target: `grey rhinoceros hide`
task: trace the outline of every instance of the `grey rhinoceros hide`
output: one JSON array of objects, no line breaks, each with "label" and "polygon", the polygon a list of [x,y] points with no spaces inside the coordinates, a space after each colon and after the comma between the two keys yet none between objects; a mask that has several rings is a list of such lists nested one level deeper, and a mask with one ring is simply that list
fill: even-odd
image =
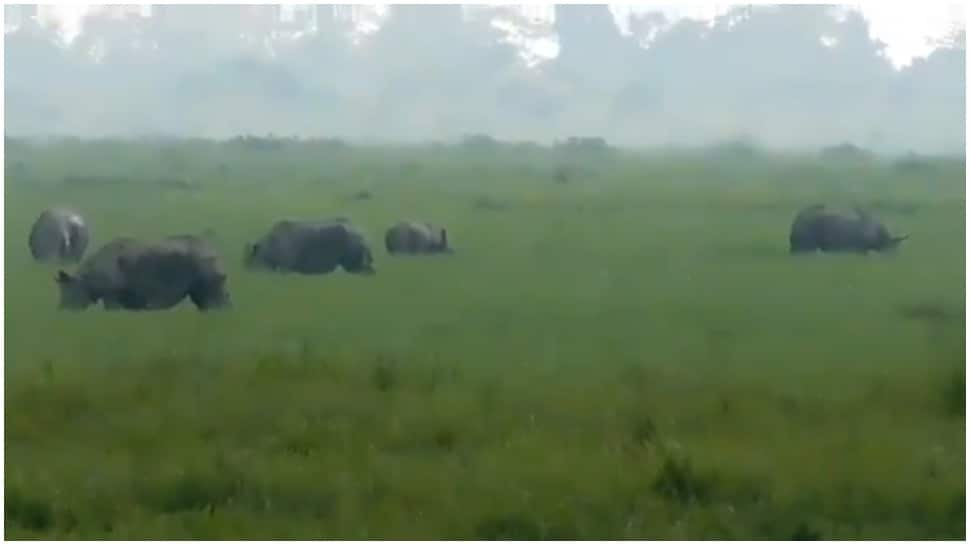
[{"label": "grey rhinoceros hide", "polygon": [[245,263],[247,267],[293,272],[301,274],[327,274],[334,271],[338,266],[351,273],[360,274],[374,274],[372,255],[365,238],[360,231],[344,218],[325,221],[306,221],[284,220],[275,223],[267,234],[256,243],[247,245],[245,253]]},{"label": "grey rhinoceros hide", "polygon": [[792,223],[789,236],[790,253],[795,254],[815,252],[845,252],[866,253],[870,251],[885,252],[895,250],[908,236],[892,236],[885,226],[860,207],[855,207],[855,217],[849,216],[826,210],[824,205],[816,204],[800,211]]},{"label": "grey rhinoceros hide", "polygon": [[388,228],[385,234],[385,248],[389,254],[422,254],[449,253],[453,251],[449,245],[446,229],[438,227],[426,222],[408,221],[401,221]]},{"label": "grey rhinoceros hide", "polygon": [[217,253],[202,238],[189,235],[182,235],[149,242],[128,238],[114,239],[83,263],[75,276],[61,271],[57,278],[61,289],[61,308],[82,309],[99,301],[108,309],[145,310],[160,310],[173,307],[187,297],[201,311],[228,307],[231,303],[226,283],[226,276]]}]

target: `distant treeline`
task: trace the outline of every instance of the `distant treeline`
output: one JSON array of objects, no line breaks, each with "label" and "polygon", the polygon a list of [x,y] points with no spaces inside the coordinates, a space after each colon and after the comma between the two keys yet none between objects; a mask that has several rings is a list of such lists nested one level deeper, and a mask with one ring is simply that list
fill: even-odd
[{"label": "distant treeline", "polygon": [[[320,138],[267,134],[263,136],[249,134],[239,135],[227,139],[187,138],[159,135],[148,135],[136,138],[83,138],[74,136],[22,137],[5,136],[4,141],[7,152],[43,146],[121,146],[156,145],[169,150],[175,147],[213,147],[255,152],[270,152],[297,149],[336,152],[357,149],[448,150],[481,154],[517,152],[549,152],[586,157],[607,157],[615,153],[671,153],[675,154],[697,152],[716,158],[750,159],[773,155],[771,150],[745,138],[729,139],[705,146],[659,147],[632,148],[613,145],[604,138],[593,136],[570,136],[545,144],[528,140],[502,140],[487,134],[475,133],[451,142],[437,141],[415,144],[389,144],[356,142],[334,137]],[[867,162],[884,157],[895,158],[902,169],[917,170],[925,163],[938,160],[965,161],[965,155],[947,154],[925,154],[912,151],[893,155],[880,154],[851,142],[845,141],[822,147],[814,152],[794,153],[786,152],[781,155],[794,156],[814,155],[823,160],[834,161]]]},{"label": "distant treeline", "polygon": [[[334,17],[334,6],[316,6],[313,29],[286,33],[273,6],[152,6],[152,17],[112,17],[110,10],[86,17],[75,40],[66,45],[55,30],[26,17],[5,36],[5,131],[17,135],[57,133],[90,136],[129,136],[153,132],[227,139],[235,134],[294,134],[392,142],[452,141],[477,131],[510,140],[551,141],[559,135],[596,135],[622,146],[704,145],[746,134],[771,147],[812,150],[843,139],[883,152],[957,153],[965,147],[965,31],[956,25],[931,54],[897,70],[886,55],[886,46],[871,38],[869,24],[860,13],[830,5],[737,6],[709,24],[688,19],[671,21],[654,11],[629,18],[629,33],[621,32],[607,5],[556,5],[553,28],[541,27],[510,7],[393,5],[376,32],[350,40],[347,21]],[[555,38],[559,52],[554,58],[530,66],[528,52],[510,42],[492,23],[509,20],[531,40]]]}]

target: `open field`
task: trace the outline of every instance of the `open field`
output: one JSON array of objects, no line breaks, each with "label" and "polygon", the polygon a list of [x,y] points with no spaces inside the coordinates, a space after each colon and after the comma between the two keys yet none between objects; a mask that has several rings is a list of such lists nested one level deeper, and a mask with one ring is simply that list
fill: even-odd
[{"label": "open field", "polygon": [[[200,142],[163,144],[62,143],[41,148],[7,144],[5,226],[5,538],[309,538],[848,539],[961,538],[965,537],[965,184],[963,163],[939,161],[910,170],[888,162],[854,163],[791,157],[708,157],[686,154],[590,157],[535,151],[369,150],[301,146],[260,152]],[[212,229],[227,265],[234,309],[202,315],[187,303],[162,313],[58,312],[54,267],[32,263],[25,243],[31,223],[42,208],[59,202],[77,206],[92,224],[92,251],[115,235],[156,236]],[[304,277],[243,271],[241,249],[278,219],[345,215],[366,232],[375,252],[377,275]],[[896,255],[790,257],[786,235],[795,211],[816,201],[847,205],[864,202],[894,231],[912,234]],[[392,221],[414,217],[447,225],[455,255],[390,259],[383,247],[383,231]],[[567,162],[573,168],[560,184],[553,172]]]}]

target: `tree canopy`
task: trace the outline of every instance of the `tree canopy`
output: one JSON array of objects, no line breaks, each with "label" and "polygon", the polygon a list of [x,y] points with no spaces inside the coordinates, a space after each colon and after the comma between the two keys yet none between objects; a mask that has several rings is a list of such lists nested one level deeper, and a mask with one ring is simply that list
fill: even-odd
[{"label": "tree canopy", "polygon": [[348,7],[315,6],[287,25],[278,6],[237,5],[185,6],[154,6],[150,18],[113,9],[89,14],[77,38],[64,45],[56,30],[21,12],[17,29],[6,32],[7,131],[16,134],[61,133],[84,135],[154,132],[223,137],[244,132],[397,140],[455,139],[481,131],[501,138],[551,141],[571,135],[596,135],[624,145],[703,144],[746,133],[769,145],[814,147],[848,140],[872,147],[899,150],[962,151],[964,147],[965,31],[958,28],[928,57],[898,71],[887,60],[881,44],[871,39],[866,20],[856,12],[837,18],[827,6],[737,6],[710,24],[687,19],[672,25],[657,12],[632,18],[629,33],[620,32],[607,5],[557,6],[551,30],[558,41],[559,55],[532,67],[493,22],[499,16],[518,22],[525,33],[536,31],[533,23],[501,7],[465,9],[459,6],[392,6],[379,29],[357,41]]}]

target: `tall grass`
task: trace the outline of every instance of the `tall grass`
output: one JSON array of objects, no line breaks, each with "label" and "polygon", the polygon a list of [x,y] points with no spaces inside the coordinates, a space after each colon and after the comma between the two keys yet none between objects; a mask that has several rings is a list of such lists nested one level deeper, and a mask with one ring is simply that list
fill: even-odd
[{"label": "tall grass", "polygon": [[[943,164],[929,175],[901,172],[886,164],[840,166],[795,157],[728,161],[672,156],[589,158],[564,184],[554,176],[566,159],[547,154],[474,156],[463,153],[384,150],[234,152],[199,143],[160,151],[150,144],[96,143],[14,150],[6,185],[6,537],[143,538],[778,538],[962,538],[965,534],[964,190],[962,165]],[[235,306],[230,312],[200,315],[188,303],[164,313],[58,312],[54,268],[30,262],[25,235],[41,208],[57,203],[76,205],[92,223],[95,247],[120,234],[150,237],[212,229],[227,266]],[[248,272],[241,268],[242,247],[280,218],[330,217],[348,215],[374,245],[378,275],[305,277]],[[797,208],[819,201],[847,205],[870,202],[891,229],[912,234],[897,255],[789,257],[786,231]],[[391,259],[382,248],[383,229],[402,217],[446,224],[454,256]]]}]

